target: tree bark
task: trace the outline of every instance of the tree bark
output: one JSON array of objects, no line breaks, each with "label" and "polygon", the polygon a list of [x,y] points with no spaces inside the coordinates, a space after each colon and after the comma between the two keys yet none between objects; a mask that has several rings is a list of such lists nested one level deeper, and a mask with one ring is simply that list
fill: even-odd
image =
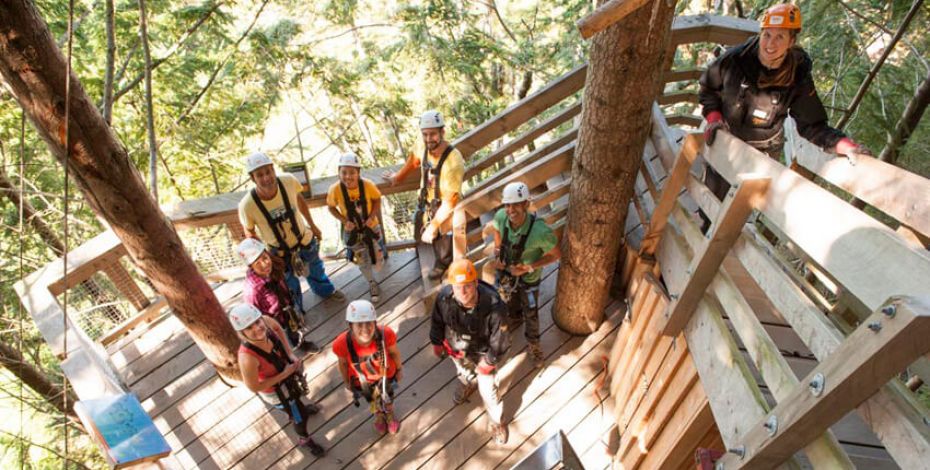
[{"label": "tree bark", "polygon": [[583,101],[582,118],[573,164],[568,219],[562,242],[562,255],[553,314],[555,324],[571,334],[590,334],[603,322],[611,281],[621,241],[623,224],[634,189],[635,176],[641,164],[643,149],[651,128],[651,111],[654,100],[660,91],[662,71],[667,49],[675,2],[651,2],[595,36],[592,43]]},{"label": "tree bark", "polygon": [[0,364],[8,370],[27,386],[35,392],[58,411],[66,415],[73,420],[78,421],[73,409],[73,405],[77,399],[69,390],[68,400],[64,400],[64,393],[62,388],[52,382],[45,373],[26,361],[18,349],[0,340]]},{"label": "tree bark", "polygon": [[[94,211],[105,219],[123,243],[133,261],[147,276],[188,330],[194,340],[220,373],[234,379],[238,379],[237,352],[239,341],[216,297],[185,250],[177,232],[146,190],[140,174],[132,165],[126,152],[89,98],[75,75],[66,76],[66,63],[35,5],[29,0],[0,1],[0,71],[11,91],[57,159],[70,168],[71,175]],[[70,80],[70,153],[64,146],[66,80]]]},{"label": "tree bark", "polygon": [[898,152],[901,147],[905,146],[911,135],[920,122],[925,111],[930,101],[930,74],[929,73],[917,89],[914,96],[909,102],[897,124],[896,124],[894,132],[890,134],[886,145],[879,156],[879,160],[894,164],[898,156]]}]

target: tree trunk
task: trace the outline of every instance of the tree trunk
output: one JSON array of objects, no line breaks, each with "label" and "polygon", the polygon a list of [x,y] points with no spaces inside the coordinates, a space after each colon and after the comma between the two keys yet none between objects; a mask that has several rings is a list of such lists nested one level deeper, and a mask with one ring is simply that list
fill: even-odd
[{"label": "tree trunk", "polygon": [[26,361],[18,349],[0,340],[0,364],[6,368],[21,381],[40,396],[57,410],[73,420],[78,421],[72,406],[78,399],[69,391],[68,399],[64,401],[64,394],[62,388],[52,382],[45,373]]},{"label": "tree trunk", "polygon": [[552,320],[562,329],[573,334],[588,334],[596,330],[602,321],[622,235],[623,224],[634,189],[635,176],[641,164],[643,149],[651,128],[651,111],[654,99],[660,91],[662,70],[665,59],[675,2],[658,1],[649,3],[595,36],[592,43],[583,101],[582,119],[573,163],[568,218],[562,242],[562,256]]},{"label": "tree trunk", "polygon": [[[119,143],[75,76],[66,77],[66,62],[53,40],[45,23],[34,4],[27,0],[0,2],[0,71],[13,94],[58,160],[70,168],[71,174],[94,211],[105,219],[123,243],[130,256],[165,298],[177,317],[184,323],[194,340],[219,372],[230,378],[238,379],[237,354],[239,342],[214,294],[185,250],[176,231],[146,190],[140,174],[132,165],[124,147]],[[65,80],[70,80],[70,153],[65,150]]]},{"label": "tree trunk", "polygon": [[930,73],[916,90],[914,97],[909,102],[901,117],[897,123],[894,132],[889,136],[887,144],[879,156],[879,160],[894,164],[898,156],[898,152],[901,147],[905,146],[911,135],[920,122],[925,111],[930,101]]},{"label": "tree trunk", "polygon": [[154,124],[152,90],[151,77],[152,65],[147,32],[147,22],[146,15],[145,0],[138,0],[139,8],[140,28],[139,33],[141,42],[143,47],[145,92],[146,108],[146,120],[149,151],[149,168],[150,190],[156,202],[158,201],[157,172],[157,162],[158,158]]},{"label": "tree trunk", "polygon": [[105,25],[107,46],[102,110],[104,120],[108,123],[111,123],[112,113],[116,47],[115,42],[115,17],[114,0],[105,0]]}]

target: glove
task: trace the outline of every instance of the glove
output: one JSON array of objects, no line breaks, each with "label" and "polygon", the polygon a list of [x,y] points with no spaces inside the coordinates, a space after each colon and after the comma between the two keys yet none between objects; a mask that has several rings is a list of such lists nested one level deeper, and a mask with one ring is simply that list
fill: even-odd
[{"label": "glove", "polygon": [[870,150],[864,146],[859,144],[847,137],[843,137],[835,144],[834,150],[836,154],[847,156],[857,154],[861,155],[874,156]]},{"label": "glove", "polygon": [[704,140],[707,145],[713,145],[717,131],[722,128],[726,128],[726,124],[723,120],[722,114],[718,111],[712,111],[705,116],[706,123],[704,133]]},{"label": "glove", "polygon": [[494,372],[495,366],[487,363],[482,360],[476,368],[477,373],[481,375],[489,375]]},{"label": "glove", "polygon": [[438,345],[434,344],[435,345],[432,345],[434,355],[440,359],[445,357],[446,352],[442,345]]}]

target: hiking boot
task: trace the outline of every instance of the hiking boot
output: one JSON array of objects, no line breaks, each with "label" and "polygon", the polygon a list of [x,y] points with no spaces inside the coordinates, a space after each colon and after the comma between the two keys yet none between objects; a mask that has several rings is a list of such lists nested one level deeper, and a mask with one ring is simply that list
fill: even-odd
[{"label": "hiking boot", "polygon": [[468,400],[469,396],[474,393],[477,388],[477,384],[470,380],[467,384],[459,382],[459,384],[453,394],[453,400],[456,405],[461,404]]},{"label": "hiking boot", "polygon": [[545,360],[545,358],[538,341],[528,343],[527,351],[529,356],[534,362],[534,367],[542,367]]},{"label": "hiking boot", "polygon": [[386,418],[384,414],[379,412],[375,414],[374,426],[377,432],[381,435],[386,434],[387,430]]},{"label": "hiking boot", "polygon": [[335,301],[343,302],[346,301],[346,295],[339,290],[337,289],[325,299],[331,299]]},{"label": "hiking boot", "polygon": [[501,424],[490,422],[489,428],[493,438],[496,444],[500,445],[504,445],[507,441],[509,436],[509,432],[507,427],[505,424]]},{"label": "hiking boot", "polygon": [[298,445],[301,446],[306,447],[310,450],[311,454],[318,457],[323,455],[325,452],[324,448],[315,442],[310,436],[299,438]]},{"label": "hiking boot", "polygon": [[432,269],[428,274],[428,278],[431,280],[439,280],[445,272],[446,271],[446,267],[442,267],[438,266]]},{"label": "hiking boot", "polygon": [[370,281],[370,296],[372,304],[377,304],[380,299],[380,291],[379,284],[375,281]]},{"label": "hiking boot", "polygon": [[305,355],[311,355],[319,353],[321,349],[318,345],[306,338],[302,338],[300,344],[297,348]]}]

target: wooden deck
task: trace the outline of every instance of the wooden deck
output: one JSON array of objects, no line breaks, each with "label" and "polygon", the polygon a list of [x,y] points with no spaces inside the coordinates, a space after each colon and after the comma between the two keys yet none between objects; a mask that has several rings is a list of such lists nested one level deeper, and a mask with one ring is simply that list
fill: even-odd
[{"label": "wooden deck", "polygon": [[[109,348],[112,361],[175,451],[166,465],[188,468],[320,468],[509,468],[556,431],[563,429],[588,470],[606,468],[610,461],[604,442],[612,424],[612,407],[604,392],[596,393],[602,382],[604,362],[621,321],[622,303],[616,302],[608,307],[608,320],[599,331],[587,337],[571,337],[554,327],[549,313],[555,289],[555,269],[549,268],[541,288],[541,344],[547,356],[547,367],[538,372],[526,358],[522,328],[513,334],[510,358],[499,373],[506,417],[510,422],[510,440],[503,447],[492,443],[486,430],[487,420],[477,394],[466,405],[454,406],[450,397],[457,382],[452,362],[435,359],[428,342],[429,318],[422,301],[423,293],[419,265],[413,251],[394,252],[381,273],[382,299],[378,307],[380,323],[394,327],[405,366],[395,405],[402,424],[399,434],[382,437],[374,430],[368,409],[352,407],[350,394],[343,388],[330,347],[333,338],[345,328],[342,302],[324,301],[309,292],[305,295],[313,338],[325,351],[304,361],[312,400],[322,406],[322,412],[310,418],[310,433],[327,448],[327,455],[318,459],[296,445],[297,438],[282,412],[270,409],[244,387],[230,388],[221,381],[177,320],[170,316]],[[367,284],[355,267],[339,261],[326,264],[332,281],[351,299],[367,297]],[[242,283],[236,280],[216,287],[217,296],[227,306],[238,301]]]}]

